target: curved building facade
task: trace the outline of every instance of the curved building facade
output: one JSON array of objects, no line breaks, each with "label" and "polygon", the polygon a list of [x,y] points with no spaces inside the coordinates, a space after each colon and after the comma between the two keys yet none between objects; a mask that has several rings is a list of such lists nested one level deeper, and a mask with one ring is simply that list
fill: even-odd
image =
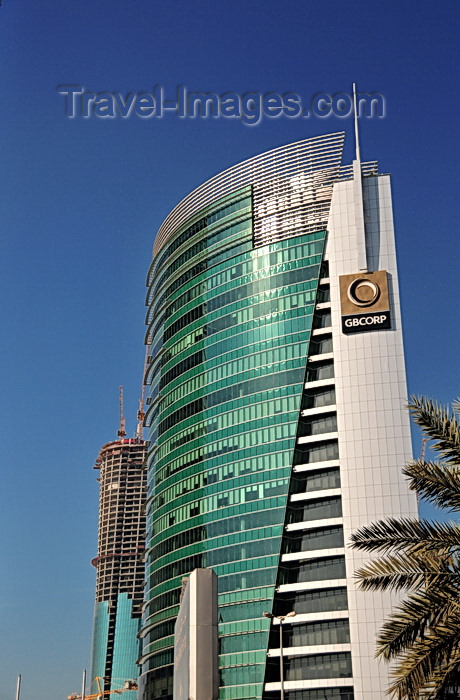
[{"label": "curved building facade", "polygon": [[[219,700],[276,698],[280,690],[278,620],[264,617],[264,610],[279,616],[293,610],[297,613],[283,622],[284,688],[287,700],[355,700],[384,697],[388,670],[374,660],[375,633],[392,601],[388,595],[365,596],[357,591],[353,576],[363,557],[345,546],[354,528],[379,517],[417,512],[415,501],[409,494],[399,470],[411,453],[392,223],[389,176],[378,176],[375,163],[342,167],[343,132],[291,144],[246,161],[204,183],[175,207],[158,232],[148,279],[147,341],[151,349],[147,381],[150,387],[146,420],[149,430],[145,603],[140,635],[143,643],[140,700],[172,700],[174,624],[178,612],[182,580],[196,568],[212,568],[218,577],[219,661]],[[353,307],[341,305],[340,293]]]}]

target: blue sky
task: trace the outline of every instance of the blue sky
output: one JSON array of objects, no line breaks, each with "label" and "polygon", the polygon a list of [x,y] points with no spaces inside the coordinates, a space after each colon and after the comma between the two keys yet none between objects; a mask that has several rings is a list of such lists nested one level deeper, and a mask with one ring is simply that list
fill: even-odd
[{"label": "blue sky", "polygon": [[248,1],[84,0],[3,0],[0,10],[0,59],[3,73],[0,95],[0,138],[1,302],[3,329],[1,348],[1,424],[3,436],[0,559],[0,700],[13,699],[17,673],[23,676],[21,700],[61,700],[80,688],[82,668],[89,668],[95,576],[90,560],[96,553],[98,483],[92,467],[101,445],[117,436],[119,384],[124,384],[128,434],[134,433],[143,362],[144,284],[155,233],[172,206],[204,180],[236,162],[282,144],[323,133],[346,130],[345,163],[354,157],[351,118],[265,119],[255,127],[234,119],[180,119],[172,112],[163,118],[69,119],[56,86],[74,84],[99,93],[151,92],[154,85],[162,85],[171,99],[180,84],[191,91],[297,93],[307,105],[315,93],[349,93],[353,80],[362,92],[380,92],[386,101],[386,117],[360,120],[363,160],[379,159],[381,172],[392,172],[409,390],[447,402],[459,395],[458,382],[458,75],[455,62],[458,37],[458,3],[451,1],[404,3],[320,0]]}]

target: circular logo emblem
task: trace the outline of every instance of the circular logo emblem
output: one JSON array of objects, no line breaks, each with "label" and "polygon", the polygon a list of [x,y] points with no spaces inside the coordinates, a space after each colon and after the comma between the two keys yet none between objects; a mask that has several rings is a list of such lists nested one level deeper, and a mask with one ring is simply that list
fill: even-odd
[{"label": "circular logo emblem", "polygon": [[355,305],[361,307],[367,307],[376,303],[380,295],[380,290],[377,284],[365,278],[357,278],[348,286],[347,295],[350,301]]}]

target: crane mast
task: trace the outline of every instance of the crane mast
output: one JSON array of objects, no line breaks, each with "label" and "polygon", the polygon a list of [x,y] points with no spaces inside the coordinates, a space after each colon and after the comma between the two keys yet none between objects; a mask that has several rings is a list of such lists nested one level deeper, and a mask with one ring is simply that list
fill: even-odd
[{"label": "crane mast", "polygon": [[144,363],[142,383],[141,394],[139,401],[139,407],[137,417],[138,420],[135,438],[140,442],[143,441],[143,425],[145,414],[144,406],[145,402],[145,390],[146,386],[145,382],[148,363],[149,351],[149,346],[147,343],[146,347]]},{"label": "crane mast", "polygon": [[120,416],[120,427],[117,434],[122,440],[126,435],[126,423],[124,415],[124,401],[123,386],[120,386],[119,391]]}]

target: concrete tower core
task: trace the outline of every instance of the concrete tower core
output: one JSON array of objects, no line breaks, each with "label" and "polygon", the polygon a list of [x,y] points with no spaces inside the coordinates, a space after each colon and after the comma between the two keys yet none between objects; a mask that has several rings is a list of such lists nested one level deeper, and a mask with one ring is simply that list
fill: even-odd
[{"label": "concrete tower core", "polygon": [[[123,687],[124,681],[137,680],[139,669],[136,663],[140,653],[138,636],[143,598],[145,526],[145,442],[137,439],[121,439],[106,444],[102,447],[94,467],[99,470],[100,489],[97,557],[91,560],[97,571],[90,694],[98,691],[96,677],[103,678],[102,689],[113,690]],[[123,693],[124,700],[136,700],[135,690]]]}]

